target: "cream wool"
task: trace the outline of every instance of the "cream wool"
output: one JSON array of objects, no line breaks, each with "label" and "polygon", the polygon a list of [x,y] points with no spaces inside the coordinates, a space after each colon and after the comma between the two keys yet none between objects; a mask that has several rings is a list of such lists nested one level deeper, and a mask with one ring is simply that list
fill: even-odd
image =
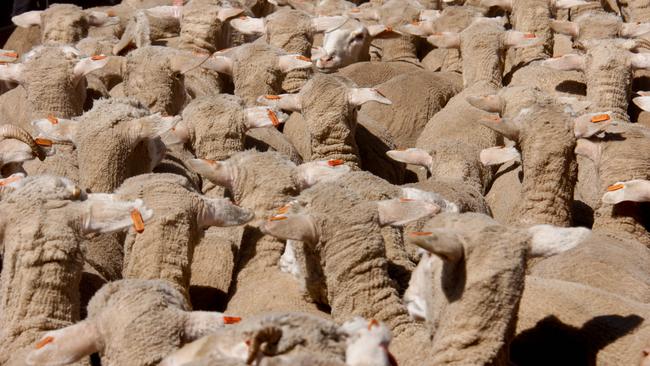
[{"label": "cream wool", "polygon": [[282,89],[282,85],[283,75],[277,66],[278,62],[279,51],[275,48],[264,44],[257,44],[253,43],[238,47],[233,67],[233,74],[232,76],[235,88],[234,94],[242,98],[249,105],[253,105],[258,97],[265,94],[278,94]]}]

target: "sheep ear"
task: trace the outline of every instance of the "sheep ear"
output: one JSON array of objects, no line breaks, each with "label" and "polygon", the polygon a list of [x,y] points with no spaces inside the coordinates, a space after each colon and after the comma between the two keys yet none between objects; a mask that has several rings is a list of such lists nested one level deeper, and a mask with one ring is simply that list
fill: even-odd
[{"label": "sheep ear", "polygon": [[148,14],[154,17],[163,18],[173,18],[180,19],[182,16],[182,12],[183,6],[172,6],[164,5],[162,6],[157,6],[149,8],[145,10]]},{"label": "sheep ear", "polygon": [[210,54],[206,53],[204,54],[185,52],[180,52],[170,57],[170,68],[174,71],[184,74],[191,70],[195,69],[205,63],[210,58]]},{"label": "sheep ear", "polygon": [[528,232],[532,237],[529,243],[530,246],[528,255],[531,257],[547,257],[565,252],[575,247],[579,244],[591,234],[591,230],[581,227],[568,228],[566,227],[560,227],[544,224],[542,225],[536,225],[528,228]]},{"label": "sheep ear", "polygon": [[0,64],[0,80],[12,82],[17,83],[22,83],[23,79],[23,75],[24,67],[21,63],[8,63],[6,64]]},{"label": "sheep ear", "polygon": [[511,30],[507,30],[503,35],[503,43],[506,48],[522,48],[536,46],[540,45],[544,41],[532,33],[527,33]]},{"label": "sheep ear", "polygon": [[327,180],[334,179],[350,171],[350,167],[344,164],[344,161],[340,159],[330,159],[332,160],[320,161],[314,161],[301,164],[296,168],[295,177],[302,190],[308,188],[322,181]]},{"label": "sheep ear", "polygon": [[451,230],[434,229],[434,230],[426,232],[412,232],[407,235],[407,241],[437,256],[446,261],[454,263],[460,261],[463,257],[464,251],[460,235]]},{"label": "sheep ear", "polygon": [[631,66],[635,69],[650,69],[650,54],[642,53],[631,53],[630,51],[630,60]]},{"label": "sheep ear", "polygon": [[73,325],[60,329],[45,333],[36,344],[34,349],[27,354],[26,361],[27,365],[66,365],[77,361],[96,352],[100,351],[101,337],[93,321],[87,319]]},{"label": "sheep ear", "polygon": [[70,142],[74,143],[76,133],[78,129],[79,121],[59,118],[52,116],[48,116],[47,118],[35,120],[31,123],[39,133],[40,136],[56,141],[63,142]]},{"label": "sheep ear", "polygon": [[330,32],[340,27],[349,20],[348,18],[343,16],[318,16],[311,19],[314,32]]},{"label": "sheep ear", "polygon": [[372,88],[348,88],[348,99],[349,103],[353,106],[360,106],[367,102],[374,101],[383,104],[390,105],[393,103],[376,89]]},{"label": "sheep ear", "polygon": [[400,34],[400,32],[398,32],[391,27],[382,24],[379,24],[375,25],[370,25],[366,27],[367,30],[369,35],[374,38],[375,37],[383,36],[385,34]]},{"label": "sheep ear", "polygon": [[561,70],[565,71],[576,70],[581,71],[585,69],[585,60],[584,56],[576,54],[568,54],[557,58],[553,58],[542,61],[541,65],[557,70]]},{"label": "sheep ear", "polygon": [[434,46],[439,48],[456,49],[460,49],[461,41],[460,34],[456,32],[437,32],[428,37],[427,36],[427,41]]},{"label": "sheep ear", "polygon": [[578,117],[574,120],[574,134],[576,138],[588,138],[603,132],[606,132],[608,127],[615,123],[611,117],[611,111],[608,112],[592,113],[585,114]]},{"label": "sheep ear", "polygon": [[425,167],[430,170],[433,160],[430,154],[423,150],[418,148],[409,148],[402,150],[391,150],[386,152],[387,156],[396,161]]},{"label": "sheep ear", "polygon": [[185,122],[181,120],[169,131],[161,135],[161,138],[165,145],[183,144],[187,143],[190,139],[190,131]]},{"label": "sheep ear", "polygon": [[218,11],[218,13],[217,17],[221,22],[225,22],[227,20],[231,18],[239,15],[243,13],[245,9],[228,7],[227,8],[223,8]]},{"label": "sheep ear", "polygon": [[302,214],[283,214],[279,215],[273,216],[261,224],[260,229],[263,233],[273,236],[282,240],[296,240],[308,243],[316,243],[319,241],[319,237],[314,220],[310,215]]},{"label": "sheep ear", "polygon": [[135,142],[139,142],[146,139],[153,139],[162,135],[176,126],[177,123],[181,121],[181,116],[169,116],[163,117],[160,113],[156,113],[149,116],[138,119],[130,122],[130,133]]},{"label": "sheep ear", "polygon": [[434,21],[441,17],[441,11],[439,10],[427,9],[420,11],[419,17],[419,21],[426,22]]},{"label": "sheep ear", "polygon": [[217,72],[222,73],[228,75],[232,75],[233,73],[234,60],[229,56],[224,55],[216,53],[208,59],[202,66],[205,68],[217,71]]},{"label": "sheep ear", "polygon": [[374,9],[362,8],[353,8],[348,11],[348,17],[355,19],[372,20],[378,21],[381,17],[378,11]]},{"label": "sheep ear", "polygon": [[470,96],[466,98],[467,102],[474,107],[491,113],[502,113],[504,108],[505,102],[499,95],[495,94],[480,96]]},{"label": "sheep ear", "polygon": [[276,127],[285,122],[290,117],[286,114],[271,107],[262,106],[264,107],[250,107],[245,109],[245,113],[246,117],[244,123],[247,130],[255,128],[272,127],[270,126]]},{"label": "sheep ear", "polygon": [[550,25],[551,28],[554,32],[562,34],[573,37],[577,37],[580,32],[580,27],[578,23],[573,22],[569,21],[551,20]]},{"label": "sheep ear", "polygon": [[254,18],[246,16],[246,17],[237,18],[230,21],[230,25],[238,31],[244,34],[251,35],[258,35],[266,33],[265,18]]},{"label": "sheep ear", "polygon": [[430,202],[403,198],[396,199],[377,201],[377,207],[379,214],[379,222],[381,226],[385,226],[389,225],[394,226],[402,226],[416,220],[436,214],[440,211],[440,207],[437,205]]},{"label": "sheep ear", "polygon": [[583,0],[551,0],[552,5],[557,9],[569,9],[574,7],[581,6],[589,4],[590,3]]},{"label": "sheep ear", "polygon": [[426,37],[434,33],[432,21],[415,21],[417,22],[412,22],[408,24],[403,25],[401,28],[402,31],[408,34],[421,37]]},{"label": "sheep ear", "polygon": [[514,161],[520,160],[521,156],[518,150],[514,147],[490,147],[492,148],[483,149],[480,153],[480,160],[483,165],[487,166],[494,165],[498,165]]},{"label": "sheep ear", "polygon": [[497,7],[507,11],[511,11],[512,9],[513,4],[513,0],[481,0],[480,5],[487,8],[493,7]]},{"label": "sheep ear", "polygon": [[278,61],[278,67],[283,73],[287,73],[293,70],[300,69],[307,69],[312,67],[312,63],[311,59],[301,55],[297,54],[291,54],[289,55],[285,55],[279,56]]},{"label": "sheep ear", "polygon": [[291,111],[300,112],[302,108],[302,100],[301,95],[299,93],[295,94],[266,95],[258,97],[257,102],[264,105],[274,107],[279,109]]},{"label": "sheep ear", "polygon": [[10,176],[6,178],[0,178],[0,188],[1,190],[8,189],[15,189],[21,187],[24,183],[23,179],[25,178],[25,174],[23,173],[15,173]]},{"label": "sheep ear", "polygon": [[0,49],[0,63],[3,64],[12,63],[18,60],[20,55],[16,52],[14,50],[10,50]]},{"label": "sheep ear", "polygon": [[123,230],[133,226],[136,231],[140,232],[144,231],[144,225],[153,215],[153,210],[149,209],[145,207],[143,201],[139,199],[132,201],[120,201],[116,199],[114,194],[89,194],[87,199],[80,203],[85,211],[83,223],[83,229],[84,233],[109,233]]},{"label": "sheep ear", "polygon": [[73,70],[74,77],[77,82],[83,77],[88,74],[96,70],[103,68],[107,64],[109,60],[108,56],[102,55],[97,55],[95,56],[87,57],[82,59],[78,61]]},{"label": "sheep ear", "polygon": [[491,116],[479,119],[478,122],[482,125],[489,128],[513,141],[517,141],[519,136],[519,129],[512,120],[502,118],[497,115]]},{"label": "sheep ear", "polygon": [[192,311],[190,312],[185,312],[185,319],[183,333],[183,341],[186,343],[194,341],[227,325],[240,323],[241,317],[225,315],[219,312],[197,311]]},{"label": "sheep ear", "polygon": [[591,160],[592,162],[597,163],[600,161],[600,156],[601,152],[600,145],[598,144],[583,138],[577,140],[575,149],[574,150],[575,154],[578,155],[583,156]]},{"label": "sheep ear", "polygon": [[88,16],[89,24],[92,26],[101,26],[114,25],[119,24],[121,18],[114,16],[110,16],[107,13],[98,11],[88,11]]},{"label": "sheep ear", "polygon": [[191,159],[187,161],[191,169],[195,172],[206,178],[215,184],[228,188],[232,187],[232,185],[234,178],[234,173],[230,163],[226,162],[218,162],[213,160],[203,159]]},{"label": "sheep ear", "polygon": [[41,25],[41,15],[43,11],[38,10],[34,11],[29,11],[16,16],[12,17],[12,21],[15,25],[20,27],[27,28],[34,25]]},{"label": "sheep ear", "polygon": [[650,111],[650,96],[639,96],[641,97],[636,97],[632,99],[633,103],[641,109],[645,111]]},{"label": "sheep ear", "polygon": [[630,38],[638,37],[646,33],[650,32],[650,23],[623,23],[619,32],[619,36]]},{"label": "sheep ear", "polygon": [[607,188],[607,192],[603,195],[602,199],[603,203],[610,204],[616,204],[624,201],[643,202],[650,202],[650,181],[637,179],[623,182],[617,182]]},{"label": "sheep ear", "polygon": [[225,227],[241,225],[248,222],[253,219],[254,215],[252,211],[233,204],[229,199],[225,198],[212,199],[203,197],[202,200],[202,205],[197,220],[198,223],[201,228],[207,228],[213,226]]}]

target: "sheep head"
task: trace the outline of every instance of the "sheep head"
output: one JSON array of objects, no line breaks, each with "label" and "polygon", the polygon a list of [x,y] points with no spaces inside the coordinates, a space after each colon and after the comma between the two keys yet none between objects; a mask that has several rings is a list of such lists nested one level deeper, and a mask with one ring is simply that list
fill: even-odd
[{"label": "sheep head", "polygon": [[360,317],[356,317],[346,322],[340,327],[340,331],[347,336],[346,341],[347,345],[346,352],[346,365],[355,366],[371,365],[384,366],[397,366],[397,362],[395,358],[388,349],[388,347],[392,338],[390,330],[383,324],[373,319],[369,321]]},{"label": "sheep head", "polygon": [[0,171],[6,165],[13,164],[14,167],[21,164],[26,161],[36,158],[40,160],[44,160],[46,155],[53,153],[53,149],[42,146],[47,144],[47,141],[38,140],[34,140],[31,135],[21,128],[17,126],[7,124],[0,126]]}]

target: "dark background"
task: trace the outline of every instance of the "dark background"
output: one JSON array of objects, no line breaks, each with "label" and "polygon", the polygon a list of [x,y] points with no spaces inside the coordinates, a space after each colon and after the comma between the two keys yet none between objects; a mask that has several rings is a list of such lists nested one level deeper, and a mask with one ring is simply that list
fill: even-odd
[{"label": "dark background", "polygon": [[[0,0],[0,45],[4,44],[14,28],[13,24],[11,21],[11,15],[13,8],[13,0]],[[35,6],[34,10],[43,10],[48,2],[49,4],[56,3],[72,3],[80,6],[84,8],[107,5],[114,5],[115,3],[119,3],[119,0],[59,0],[61,1],[53,0],[49,0],[46,4],[46,0],[34,0]]]}]

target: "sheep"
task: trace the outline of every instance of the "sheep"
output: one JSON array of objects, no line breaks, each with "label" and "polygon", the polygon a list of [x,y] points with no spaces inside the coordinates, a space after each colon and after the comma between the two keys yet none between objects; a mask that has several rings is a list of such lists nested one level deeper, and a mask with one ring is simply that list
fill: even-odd
[{"label": "sheep", "polygon": [[47,153],[43,147],[38,145],[39,141],[35,141],[31,135],[24,130],[14,125],[0,125],[0,177],[4,177],[12,175],[24,162],[32,160],[38,157],[39,160],[44,160]]},{"label": "sheep", "polygon": [[[354,169],[364,168],[394,183],[401,183],[403,179],[403,170],[393,164],[375,164],[375,159],[383,159],[384,146],[391,147],[392,139],[380,128],[373,128],[375,123],[369,120],[359,126],[366,130],[358,134],[355,108],[367,102],[374,101],[385,104],[391,104],[389,100],[372,89],[366,88],[358,88],[349,80],[340,76],[317,74],[301,89],[299,94],[266,95],[258,98],[258,102],[287,110],[300,111],[304,122],[299,118],[287,121],[285,128],[286,133],[295,145],[306,145],[307,149],[303,153],[303,159],[308,160],[340,159]],[[378,137],[384,145],[377,142]],[[380,152],[371,150],[371,146]],[[304,143],[306,138],[310,143]],[[363,152],[359,147],[364,147]]]},{"label": "sheep", "polygon": [[251,212],[234,206],[226,199],[208,199],[195,192],[187,179],[176,175],[168,174],[143,174],[126,180],[115,193],[117,197],[125,199],[143,199],[158,213],[143,232],[130,232],[126,239],[124,267],[122,274],[124,278],[153,279],[164,279],[171,283],[173,287],[189,299],[188,292],[190,281],[190,263],[194,247],[201,237],[201,231],[211,226],[230,226],[239,225],[251,220],[253,216]]},{"label": "sheep", "polygon": [[225,325],[237,323],[241,318],[212,312],[190,311],[190,307],[181,293],[164,280],[125,279],[107,284],[92,298],[88,306],[88,318],[75,324],[45,333],[38,343],[38,347],[27,355],[27,363],[31,365],[69,364],[98,351],[103,365],[126,365],[143,366],[156,365],[167,355],[183,345],[221,328]]},{"label": "sheep", "polygon": [[41,46],[24,55],[21,63],[16,63],[0,65],[0,79],[17,83],[23,86],[14,89],[0,96],[0,114],[3,118],[3,123],[10,123],[20,126],[32,134],[34,128],[29,124],[33,119],[44,118],[50,115],[66,118],[81,115],[86,97],[86,90],[85,75],[106,65],[108,58],[101,55],[81,57],[78,51],[71,47],[49,46]]},{"label": "sheep", "polygon": [[[277,152],[259,152],[250,150],[233,154],[228,160],[217,162],[210,160],[195,159],[188,161],[192,168],[213,183],[226,187],[235,203],[245,208],[253,210],[257,217],[266,217],[274,209],[285,204],[302,189],[329,178],[335,178],[350,169],[342,165],[329,166],[326,162],[312,162],[297,166]],[[292,311],[301,311],[324,315],[315,305],[303,299],[302,292],[295,281],[287,274],[279,271],[278,264],[285,247],[284,242],[262,233],[254,226],[247,226],[244,232],[237,256],[235,280],[231,287],[227,310],[243,315],[256,314],[274,310]]]},{"label": "sheep", "polygon": [[163,6],[146,9],[136,10],[129,21],[119,41],[114,46],[112,51],[114,55],[119,55],[124,50],[132,46],[139,48],[152,45],[152,43],[160,39],[178,36],[180,28],[181,7],[173,6]]},{"label": "sheep", "polygon": [[250,317],[235,325],[221,330],[191,343],[171,354],[162,361],[161,366],[194,365],[202,361],[208,364],[227,364],[288,365],[294,365],[298,363],[282,363],[283,360],[295,360],[299,357],[310,356],[314,365],[344,365],[347,333],[333,322],[309,314],[281,312]]},{"label": "sheep", "polygon": [[422,351],[428,343],[428,336],[424,328],[410,321],[406,308],[401,302],[387,271],[384,244],[379,228],[388,225],[399,226],[428,215],[436,213],[439,209],[437,205],[420,201],[395,199],[376,202],[369,202],[334,181],[325,181],[305,190],[287,210],[282,210],[261,225],[262,232],[281,238],[306,242],[315,252],[325,276],[324,286],[327,290],[327,298],[333,320],[340,322],[355,316],[362,316],[386,323],[395,337],[395,352],[399,360],[408,359],[410,364],[418,364],[417,359],[422,360],[426,359],[424,354],[413,355],[412,350]]},{"label": "sheep", "polygon": [[426,361],[438,364],[508,364],[508,345],[513,340],[517,312],[524,287],[526,261],[528,257],[540,256],[545,257],[566,251],[576,246],[576,241],[572,240],[571,233],[563,232],[560,236],[568,236],[570,240],[558,241],[554,238],[538,237],[529,231],[503,226],[486,215],[475,213],[442,213],[430,219],[424,226],[424,232],[411,232],[406,239],[435,256],[430,257],[428,276],[424,289],[420,291],[425,297],[426,308],[425,313],[427,325],[433,334],[432,344],[429,350],[431,357]]},{"label": "sheep", "polygon": [[[105,233],[122,230],[132,225],[132,217],[137,214],[142,223],[152,217],[152,211],[143,205],[142,201],[121,201],[109,194],[83,194],[80,188],[65,178],[50,176],[36,176],[21,179],[10,186],[5,186],[0,206],[5,214],[2,219],[3,257],[0,311],[0,322],[3,327],[3,337],[0,346],[3,350],[0,360],[3,364],[22,364],[28,347],[40,339],[45,332],[69,325],[79,320],[80,305],[79,288],[83,259],[81,239],[84,234],[100,232]],[[48,343],[39,342],[37,348]]]},{"label": "sheep", "polygon": [[119,22],[118,18],[109,16],[107,13],[96,11],[85,11],[73,4],[53,4],[43,11],[31,11],[23,13],[12,18],[13,23],[22,28],[28,28],[37,25],[41,28],[41,44],[56,44],[60,45],[73,44],[79,41],[87,36],[89,27],[109,25]]}]

